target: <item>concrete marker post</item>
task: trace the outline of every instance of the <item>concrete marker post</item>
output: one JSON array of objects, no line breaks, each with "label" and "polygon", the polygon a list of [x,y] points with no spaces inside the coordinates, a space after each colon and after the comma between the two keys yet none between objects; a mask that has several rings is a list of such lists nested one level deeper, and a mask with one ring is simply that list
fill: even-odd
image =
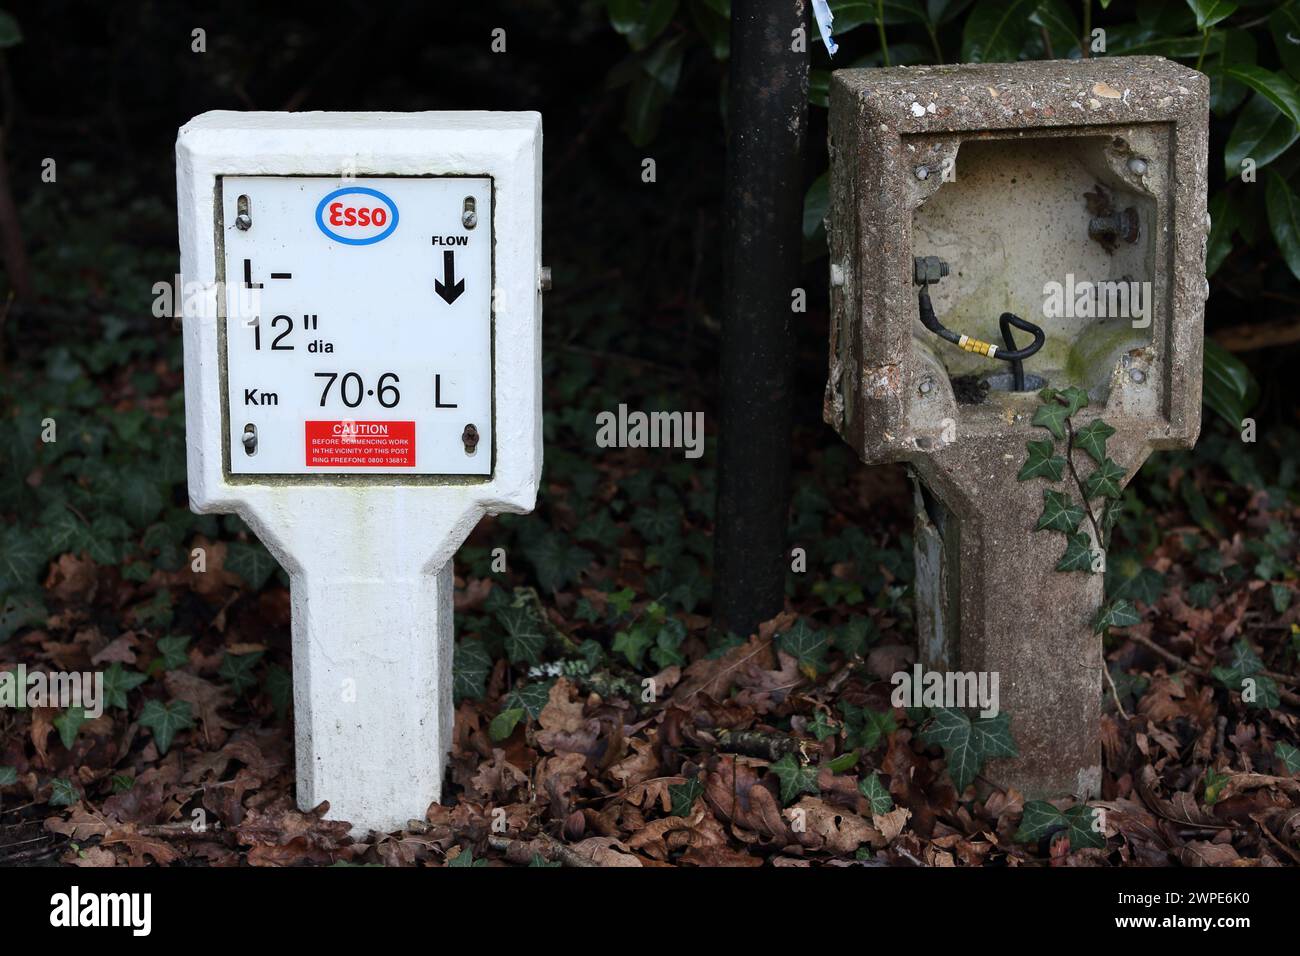
[{"label": "concrete marker post", "polygon": [[[542,466],[540,281],[541,118],[536,113],[211,113],[194,118],[177,135],[177,170],[184,322],[187,463],[190,503],[195,512],[232,512],[243,518],[291,577],[298,805],[307,810],[328,799],[332,818],[350,821],[355,830],[395,831],[438,799],[452,732],[452,556],[483,515],[532,510]],[[375,217],[346,222],[349,196]],[[249,315],[234,296],[260,286]],[[331,373],[345,391],[320,391]],[[346,193],[335,211],[326,202],[335,192]],[[462,440],[472,424],[482,444]]]}]

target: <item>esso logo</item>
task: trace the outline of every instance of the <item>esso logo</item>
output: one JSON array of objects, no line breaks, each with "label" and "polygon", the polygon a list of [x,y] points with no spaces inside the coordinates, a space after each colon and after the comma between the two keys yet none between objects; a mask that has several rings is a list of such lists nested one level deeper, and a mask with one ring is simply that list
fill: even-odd
[{"label": "esso logo", "polygon": [[365,187],[346,187],[330,193],[321,200],[316,209],[316,222],[321,231],[335,241],[350,245],[368,245],[381,241],[393,232],[398,222],[398,211],[395,203],[380,191]]}]

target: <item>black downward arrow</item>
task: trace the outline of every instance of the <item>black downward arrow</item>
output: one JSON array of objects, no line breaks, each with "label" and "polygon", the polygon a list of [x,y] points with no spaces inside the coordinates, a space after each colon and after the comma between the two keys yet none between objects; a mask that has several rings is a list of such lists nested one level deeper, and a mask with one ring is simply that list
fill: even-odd
[{"label": "black downward arrow", "polygon": [[463,279],[455,281],[455,264],[453,251],[445,251],[443,259],[444,263],[444,274],[443,281],[435,280],[435,287],[437,294],[445,300],[448,304],[452,304],[465,291],[465,283]]}]

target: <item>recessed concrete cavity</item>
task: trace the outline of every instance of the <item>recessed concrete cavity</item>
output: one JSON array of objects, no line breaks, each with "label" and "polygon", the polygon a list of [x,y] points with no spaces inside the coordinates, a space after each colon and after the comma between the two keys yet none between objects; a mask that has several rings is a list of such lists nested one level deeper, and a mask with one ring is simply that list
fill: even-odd
[{"label": "recessed concrete cavity", "polygon": [[[997,318],[1008,311],[1043,328],[1046,344],[1023,364],[1027,383],[1086,389],[1091,404],[1074,417],[1079,427],[1100,416],[1116,429],[1107,453],[1132,476],[1152,449],[1190,447],[1199,431],[1205,277],[1208,78],[1157,56],[1026,63],[840,70],[832,77],[830,246],[832,319],[825,417],[867,462],[907,462],[918,481],[916,553],[918,638],[927,668],[997,671],[1021,757],[992,763],[985,775],[1032,797],[1095,794],[1100,784],[1101,647],[1090,625],[1103,597],[1102,575],[1053,570],[1064,546],[1060,534],[1032,531],[1043,504],[1043,481],[1017,481],[1028,441],[1048,436],[1030,422],[1040,402],[1034,390],[1014,391],[1008,364],[946,342],[920,324],[912,257],[938,256],[949,272],[927,288],[940,322],[956,333],[1004,348]],[[1030,334],[1016,330],[1017,348],[1030,342]]]}]

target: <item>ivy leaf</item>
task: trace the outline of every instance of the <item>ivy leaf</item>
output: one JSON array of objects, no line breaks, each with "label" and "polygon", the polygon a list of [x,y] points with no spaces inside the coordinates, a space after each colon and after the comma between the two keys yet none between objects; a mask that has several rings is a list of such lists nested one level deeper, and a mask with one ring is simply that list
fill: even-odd
[{"label": "ivy leaf", "polygon": [[228,544],[224,565],[224,569],[238,575],[255,591],[260,590],[277,568],[277,563],[267,550],[259,543],[233,541]]},{"label": "ivy leaf", "polygon": [[36,583],[34,579],[45,563],[42,548],[38,546],[36,537],[20,529],[18,525],[11,525],[0,531],[0,592],[6,591],[21,592],[28,590]]},{"label": "ivy leaf", "polygon": [[489,734],[492,740],[496,742],[504,741],[512,734],[515,728],[526,712],[523,708],[508,708],[500,712],[489,724]]},{"label": "ivy leaf", "polygon": [[485,858],[475,859],[470,849],[465,847],[455,858],[448,861],[446,867],[474,868],[479,867],[488,867],[489,861]]},{"label": "ivy leaf", "polygon": [[1257,709],[1271,709],[1280,706],[1281,700],[1276,682],[1271,678],[1263,674],[1259,674],[1243,678],[1241,690],[1243,700],[1249,707]]},{"label": "ivy leaf", "polygon": [[826,669],[825,658],[828,649],[829,633],[812,629],[800,618],[790,630],[777,635],[777,647],[797,661],[801,672],[811,679],[815,679],[817,675]]},{"label": "ivy leaf", "polygon": [[177,732],[192,726],[193,720],[189,703],[183,700],[174,700],[165,705],[157,700],[150,700],[145,703],[139,719],[139,724],[152,730],[155,743],[160,754],[165,755],[169,749]]},{"label": "ivy leaf", "polygon": [[972,740],[979,753],[982,763],[989,758],[1012,757],[1018,756],[1018,749],[1010,733],[1010,714],[1003,712],[992,717],[977,719],[971,723]]},{"label": "ivy leaf", "polygon": [[560,534],[550,532],[543,535],[525,548],[525,554],[533,565],[540,584],[547,591],[556,592],[575,579],[593,560],[592,554],[584,549],[575,545]]},{"label": "ivy leaf", "polygon": [[1126,474],[1125,470],[1109,458],[1105,458],[1085,481],[1085,492],[1089,500],[1099,497],[1118,499],[1123,495],[1121,483]]},{"label": "ivy leaf", "polygon": [[1075,533],[1085,514],[1082,507],[1073,503],[1070,497],[1067,493],[1044,489],[1044,509],[1035,526],[1035,530],[1056,530],[1070,535]]},{"label": "ivy leaf", "polygon": [[44,620],[48,617],[48,612],[39,599],[29,594],[0,597],[0,643],[6,641],[20,628],[32,625]]},{"label": "ivy leaf", "polygon": [[[1287,775],[1295,775],[1300,772],[1300,749],[1284,741],[1276,741],[1274,747],[1275,758],[1280,762]],[[3,774],[4,768],[0,768],[0,785],[4,783]]]},{"label": "ivy leaf", "polygon": [[1121,598],[1111,602],[1100,609],[1094,620],[1094,632],[1098,634],[1105,634],[1110,627],[1126,627],[1140,622],[1140,616],[1131,603],[1125,599]]},{"label": "ivy leaf", "polygon": [[1085,533],[1067,534],[1067,544],[1065,552],[1054,568],[1058,571],[1091,571],[1093,559],[1091,549],[1091,538]]},{"label": "ivy leaf", "polygon": [[864,709],[861,713],[863,723],[857,739],[865,750],[871,751],[898,728],[892,709],[880,712]]},{"label": "ivy leaf", "polygon": [[50,806],[74,806],[82,797],[76,787],[70,780],[63,778],[54,778],[51,782],[51,796],[48,802]]},{"label": "ivy leaf", "polygon": [[1079,410],[1089,405],[1089,398],[1086,391],[1078,386],[1070,386],[1056,392],[1054,397],[1057,402],[1064,402],[1067,416],[1072,416]]},{"label": "ivy leaf", "polygon": [[456,644],[453,660],[453,690],[456,700],[467,699],[481,699],[485,694],[487,678],[492,668],[492,659],[482,641],[475,639],[463,639]]},{"label": "ivy leaf", "polygon": [[188,636],[177,635],[160,638],[156,643],[156,648],[161,656],[157,661],[162,670],[172,670],[185,665],[188,661],[188,646],[191,640]]},{"label": "ivy leaf", "polygon": [[959,795],[972,783],[983,764],[983,759],[972,733],[971,721],[963,712],[954,708],[938,708],[923,728],[920,737],[924,744],[941,746],[945,752],[949,774]]},{"label": "ivy leaf", "polygon": [[1069,413],[1065,406],[1054,401],[1039,406],[1032,421],[1033,425],[1047,428],[1055,438],[1062,439],[1066,438],[1065,421]]},{"label": "ivy leaf", "polygon": [[820,770],[815,766],[801,766],[792,754],[787,753],[778,761],[770,765],[769,770],[776,774],[780,781],[780,792],[783,805],[788,805],[801,793],[818,794],[820,790],[817,781]]},{"label": "ivy leaf", "polygon": [[85,710],[80,706],[71,706],[51,721],[57,729],[62,743],[65,749],[71,750],[79,729],[86,719]]},{"label": "ivy leaf", "polygon": [[120,662],[115,661],[104,673],[104,694],[106,706],[124,709],[128,706],[127,693],[142,684],[148,678],[145,674],[126,670]]},{"label": "ivy leaf", "polygon": [[541,681],[516,686],[506,696],[503,703],[505,707],[510,709],[521,708],[534,720],[539,719],[541,711],[549,701],[549,691],[553,682]]},{"label": "ivy leaf", "polygon": [[257,651],[238,655],[226,652],[222,660],[218,673],[223,678],[227,680],[236,694],[240,694],[256,685],[257,681],[252,672],[253,668],[263,655],[264,651]]},{"label": "ivy leaf", "polygon": [[640,669],[644,654],[654,641],[654,637],[647,628],[640,626],[636,626],[616,632],[611,648],[616,653],[622,653],[633,667]]},{"label": "ivy leaf", "polygon": [[150,525],[163,509],[165,502],[155,474],[144,469],[137,468],[121,472],[116,479],[117,501],[123,515],[136,529],[142,529]]},{"label": "ivy leaf", "polygon": [[1059,831],[1066,830],[1072,850],[1085,847],[1105,848],[1105,836],[1096,828],[1097,814],[1094,808],[1084,805],[1074,806],[1063,812],[1045,801],[1030,801],[1025,804],[1021,824],[1013,837],[1016,842],[1034,843]]},{"label": "ivy leaf", "polygon": [[1055,445],[1049,438],[1039,441],[1029,441],[1027,445],[1029,454],[1017,477],[1020,482],[1036,477],[1046,477],[1053,481],[1060,481],[1066,464],[1064,457],[1055,454]]},{"label": "ivy leaf", "polygon": [[873,815],[880,815],[890,812],[894,805],[891,796],[881,780],[878,773],[872,773],[871,775],[862,779],[859,783],[859,791],[868,800]]},{"label": "ivy leaf", "polygon": [[1115,429],[1100,419],[1096,419],[1076,431],[1074,438],[1074,445],[1082,449],[1099,464],[1105,460],[1106,456],[1105,444],[1108,438],[1115,434]]},{"label": "ivy leaf", "polygon": [[1068,834],[1072,850],[1087,847],[1101,849],[1106,847],[1105,835],[1099,828],[1100,819],[1096,809],[1082,804],[1071,807],[1063,813],[1068,823]]},{"label": "ivy leaf", "polygon": [[670,816],[685,817],[690,815],[696,799],[704,793],[703,783],[697,778],[690,778],[681,784],[672,784],[668,787],[671,803]]},{"label": "ivy leaf", "polygon": [[806,726],[807,730],[820,742],[831,736],[835,735],[838,731],[838,725],[828,719],[824,711],[818,710],[815,714],[813,720],[808,722]]},{"label": "ivy leaf", "polygon": [[0,767],[0,787],[11,785],[17,782],[17,772],[14,766],[6,765]]},{"label": "ivy leaf", "polygon": [[542,653],[546,644],[546,637],[542,632],[534,615],[528,607],[511,607],[502,608],[496,612],[496,618],[505,631],[504,643],[508,658],[511,663],[525,662],[531,665],[540,663]]}]

